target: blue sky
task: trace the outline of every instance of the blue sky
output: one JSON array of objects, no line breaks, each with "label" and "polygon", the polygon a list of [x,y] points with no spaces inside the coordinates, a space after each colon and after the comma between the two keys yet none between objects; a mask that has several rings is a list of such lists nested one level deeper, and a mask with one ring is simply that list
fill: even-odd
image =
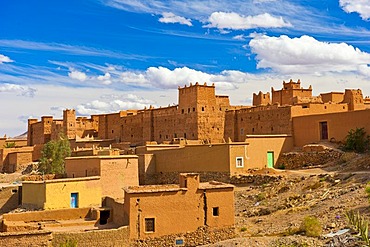
[{"label": "blue sky", "polygon": [[139,109],[152,104],[157,107],[177,103],[177,86],[197,82],[215,83],[217,93],[229,95],[233,105],[251,104],[252,93],[260,91],[270,91],[271,86],[280,90],[283,80],[301,79],[303,87],[313,86],[315,94],[332,91],[342,91],[346,88],[362,88],[364,95],[370,95],[370,4],[368,0],[333,0],[311,1],[257,0],[209,0],[205,1],[153,0],[68,0],[60,1],[28,0],[2,0],[0,4],[0,107],[2,114],[0,122],[0,134],[14,136],[26,132],[28,117],[38,118],[45,114],[60,118],[63,108],[75,108],[78,115],[87,115],[112,112],[131,108]]}]

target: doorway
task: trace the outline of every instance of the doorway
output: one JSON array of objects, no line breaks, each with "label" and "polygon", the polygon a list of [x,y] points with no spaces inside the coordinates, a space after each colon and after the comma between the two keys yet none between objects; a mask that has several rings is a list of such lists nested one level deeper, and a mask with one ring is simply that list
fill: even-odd
[{"label": "doorway", "polygon": [[78,208],[78,193],[71,193],[71,197],[70,200],[71,198],[70,204],[71,208]]},{"label": "doorway", "polygon": [[267,168],[273,168],[274,166],[274,152],[272,151],[268,151],[267,154]]},{"label": "doorway", "polygon": [[99,223],[100,225],[104,225],[108,223],[108,219],[110,218],[110,210],[101,210],[100,212],[100,216]]},{"label": "doorway", "polygon": [[323,140],[327,140],[328,138],[328,127],[327,122],[320,122],[320,139]]}]

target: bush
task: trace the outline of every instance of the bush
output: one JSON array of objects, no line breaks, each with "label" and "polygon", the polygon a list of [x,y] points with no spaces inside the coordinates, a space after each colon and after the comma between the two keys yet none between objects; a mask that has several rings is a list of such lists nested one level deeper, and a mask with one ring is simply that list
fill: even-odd
[{"label": "bush", "polygon": [[366,133],[366,131],[362,128],[355,128],[357,129],[352,129],[349,131],[344,144],[342,148],[345,151],[354,151],[359,153],[363,153],[369,149],[370,138]]},{"label": "bush", "polygon": [[58,140],[52,140],[45,144],[42,150],[42,156],[38,164],[38,170],[46,174],[64,174],[65,172],[64,160],[71,155],[71,150],[70,145],[68,139],[64,136],[60,134]]},{"label": "bush", "polygon": [[322,231],[322,226],[320,222],[316,217],[312,216],[309,216],[305,217],[301,225],[301,231],[305,233],[306,236],[313,237],[317,237],[321,235]]},{"label": "bush", "polygon": [[77,241],[75,240],[68,239],[63,243],[58,246],[60,247],[77,247]]}]

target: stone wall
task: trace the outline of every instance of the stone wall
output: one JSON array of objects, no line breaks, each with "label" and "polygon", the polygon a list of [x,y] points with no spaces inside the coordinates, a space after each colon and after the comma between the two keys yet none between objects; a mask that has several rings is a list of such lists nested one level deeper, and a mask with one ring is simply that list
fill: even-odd
[{"label": "stone wall", "polygon": [[[283,177],[274,175],[266,174],[248,174],[242,175],[232,176],[228,173],[216,172],[196,172],[200,174],[201,182],[216,181],[227,183],[236,184],[246,184],[251,183],[259,185],[274,182],[279,180]],[[172,172],[170,173],[162,173],[154,174],[145,180],[145,184],[149,185],[150,184],[154,185],[157,184],[178,184],[179,172]]]},{"label": "stone wall", "polygon": [[126,226],[117,229],[101,230],[82,232],[55,232],[51,235],[53,236],[52,241],[52,246],[59,246],[69,240],[76,241],[78,247],[88,247],[95,246],[114,247],[112,246],[129,247],[129,228]]},{"label": "stone wall", "polygon": [[323,165],[329,162],[336,161],[342,156],[343,152],[330,149],[318,152],[291,152],[282,154],[278,160],[275,166],[276,168],[293,169],[299,169],[312,166],[318,166]]},{"label": "stone wall", "polygon": [[52,237],[50,232],[43,232],[37,231],[39,232],[17,233],[0,233],[0,246],[8,246],[27,247],[47,247],[51,246],[50,243]]},{"label": "stone wall", "polygon": [[133,242],[130,246],[141,247],[155,247],[159,246],[164,247],[170,247],[175,246],[176,240],[183,240],[183,246],[196,246],[214,243],[228,239],[234,238],[236,236],[234,227],[231,227],[215,229],[207,227],[200,227],[194,232],[190,232],[182,234],[169,235],[156,238],[148,238],[144,240],[138,240]]}]

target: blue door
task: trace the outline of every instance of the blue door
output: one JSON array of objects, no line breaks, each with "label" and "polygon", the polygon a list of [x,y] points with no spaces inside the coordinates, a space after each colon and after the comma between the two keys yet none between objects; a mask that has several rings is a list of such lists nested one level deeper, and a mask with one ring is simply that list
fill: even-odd
[{"label": "blue door", "polygon": [[71,208],[78,208],[78,193],[71,193],[71,199],[70,204]]}]

